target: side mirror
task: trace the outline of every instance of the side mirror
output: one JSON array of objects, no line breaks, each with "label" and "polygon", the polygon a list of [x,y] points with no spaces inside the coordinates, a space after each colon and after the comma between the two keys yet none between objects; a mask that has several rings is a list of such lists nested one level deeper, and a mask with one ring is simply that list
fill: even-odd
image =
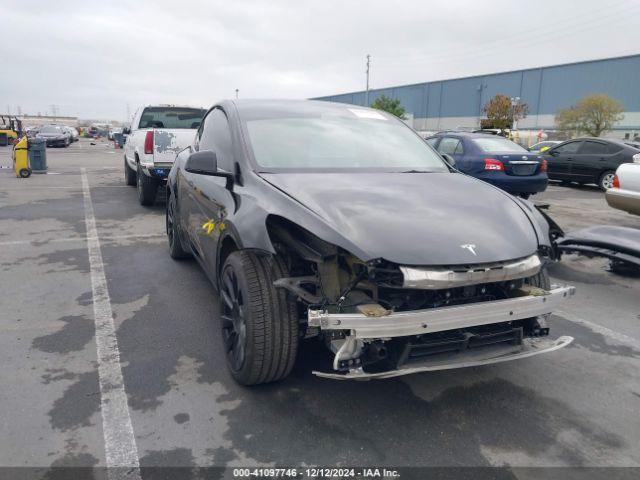
[{"label": "side mirror", "polygon": [[456,161],[455,160],[451,155],[447,154],[441,154],[441,155],[447,164],[453,168],[455,168]]},{"label": "side mirror", "polygon": [[129,135],[131,133],[131,129],[128,127],[124,128],[123,127],[122,133],[125,135]]},{"label": "side mirror", "polygon": [[190,173],[205,175],[214,175],[218,173],[217,164],[217,158],[215,153],[209,149],[197,152],[191,153],[185,164],[185,170]]},{"label": "side mirror", "polygon": [[556,156],[560,154],[555,150],[547,150],[545,153],[552,156]]},{"label": "side mirror", "polygon": [[232,191],[234,180],[234,175],[231,173],[219,171],[217,167],[217,157],[214,151],[207,150],[195,152],[190,154],[185,163],[185,170],[190,173],[201,175],[223,177],[227,179],[226,188]]}]

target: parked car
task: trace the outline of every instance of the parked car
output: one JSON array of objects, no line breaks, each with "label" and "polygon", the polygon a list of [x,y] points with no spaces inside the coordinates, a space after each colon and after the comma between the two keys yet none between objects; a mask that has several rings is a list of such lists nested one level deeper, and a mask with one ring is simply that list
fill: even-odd
[{"label": "parked car", "polygon": [[548,150],[554,146],[562,142],[560,141],[553,141],[549,140],[547,141],[543,141],[530,146],[527,150],[534,153],[542,153]]},{"label": "parked car", "polygon": [[607,202],[611,207],[625,211],[636,215],[640,215],[640,157],[636,163],[626,163],[619,166],[617,170],[614,178],[612,187],[606,191],[606,198]]},{"label": "parked car", "polygon": [[158,186],[165,183],[168,174],[178,152],[188,146],[192,144],[195,134],[206,111],[205,109],[180,106],[160,106],[149,105],[139,109],[135,115],[130,129],[125,129],[124,133],[128,135],[127,139],[124,145],[124,161],[125,181],[127,185],[137,185],[139,204],[144,205],[151,205],[155,202]]},{"label": "parked car", "polygon": [[72,142],[77,142],[79,139],[79,134],[78,130],[73,127],[67,126],[62,126],[63,130],[67,132],[68,133],[70,137]]},{"label": "parked car", "polygon": [[122,133],[122,128],[120,127],[113,127],[109,129],[108,135],[108,139],[110,140],[114,140],[116,134]]},{"label": "parked car", "polygon": [[552,251],[550,222],[534,205],[453,169],[409,127],[392,115],[377,110],[321,101],[223,101],[208,111],[191,146],[178,153],[167,183],[166,229],[171,257],[177,259],[194,255],[220,294],[219,328],[230,373],[240,383],[249,385],[284,379],[292,369],[302,340],[314,337],[323,341],[334,355],[330,371],[313,373],[327,378],[381,378],[425,371],[494,363],[555,350],[571,343],[571,336],[550,341],[544,317],[573,294],[573,287],[551,286],[545,267]]},{"label": "parked car", "polygon": [[44,138],[47,147],[68,147],[71,142],[71,135],[60,126],[51,124],[52,125],[44,125],[39,128],[35,138]]},{"label": "parked car", "polygon": [[544,191],[547,186],[546,162],[537,155],[529,152],[521,146],[512,141],[497,135],[449,131],[440,133],[426,140],[439,152],[452,156],[455,161],[455,167],[462,172],[490,183],[510,193],[526,198],[533,194]]},{"label": "parked car", "polygon": [[548,174],[550,179],[563,181],[565,183],[576,182],[580,184],[592,183],[598,185],[603,191],[612,187],[616,169],[623,163],[633,162],[635,157],[640,159],[640,150],[617,140],[589,137],[566,141],[550,149],[542,154],[548,163]]}]

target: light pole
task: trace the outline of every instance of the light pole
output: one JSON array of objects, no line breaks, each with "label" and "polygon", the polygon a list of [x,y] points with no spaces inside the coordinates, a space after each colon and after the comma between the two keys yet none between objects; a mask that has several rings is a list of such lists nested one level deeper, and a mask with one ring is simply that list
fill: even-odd
[{"label": "light pole", "polygon": [[369,107],[369,84],[370,64],[370,54],[367,54],[366,57],[367,60],[366,65],[366,86],[365,105],[367,107]]},{"label": "light pole", "polygon": [[520,97],[511,97],[512,115],[512,130],[516,131],[517,130],[516,109],[519,103],[520,99]]},{"label": "light pole", "polygon": [[239,90],[237,87],[235,90],[235,98],[238,99],[239,97]]}]

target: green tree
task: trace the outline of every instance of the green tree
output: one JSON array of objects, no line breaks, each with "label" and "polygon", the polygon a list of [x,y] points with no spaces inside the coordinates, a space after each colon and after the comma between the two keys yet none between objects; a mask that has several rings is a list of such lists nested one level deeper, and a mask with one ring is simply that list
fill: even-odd
[{"label": "green tree", "polygon": [[529,109],[528,104],[519,102],[514,106],[509,96],[502,94],[498,94],[493,97],[484,105],[483,110],[487,117],[481,120],[481,128],[496,128],[503,129],[512,128],[514,122],[526,117]]},{"label": "green tree", "polygon": [[375,100],[371,105],[372,108],[379,109],[390,113],[404,120],[406,119],[405,114],[405,108],[401,104],[400,99],[393,99],[384,95],[382,95]]},{"label": "green tree", "polygon": [[578,133],[585,133],[590,136],[598,137],[604,132],[611,130],[616,122],[621,121],[624,117],[622,113],[624,109],[621,103],[615,99],[605,94],[594,94],[582,98],[577,104],[565,109],[559,110],[556,114],[555,121],[558,128],[565,131]]}]

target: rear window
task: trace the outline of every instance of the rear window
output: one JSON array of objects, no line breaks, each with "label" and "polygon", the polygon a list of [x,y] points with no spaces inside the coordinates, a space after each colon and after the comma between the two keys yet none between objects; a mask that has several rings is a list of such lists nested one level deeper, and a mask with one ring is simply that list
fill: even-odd
[{"label": "rear window", "polygon": [[505,138],[494,136],[488,137],[486,138],[474,138],[473,141],[480,149],[486,153],[516,153],[527,152],[527,150],[521,146]]},{"label": "rear window", "polygon": [[200,109],[173,107],[147,107],[143,112],[139,124],[139,128],[155,128],[178,129],[196,129],[199,127],[206,110]]},{"label": "rear window", "polygon": [[62,130],[60,127],[56,126],[44,126],[40,129],[40,133],[44,133],[48,134],[57,133],[62,134]]}]

